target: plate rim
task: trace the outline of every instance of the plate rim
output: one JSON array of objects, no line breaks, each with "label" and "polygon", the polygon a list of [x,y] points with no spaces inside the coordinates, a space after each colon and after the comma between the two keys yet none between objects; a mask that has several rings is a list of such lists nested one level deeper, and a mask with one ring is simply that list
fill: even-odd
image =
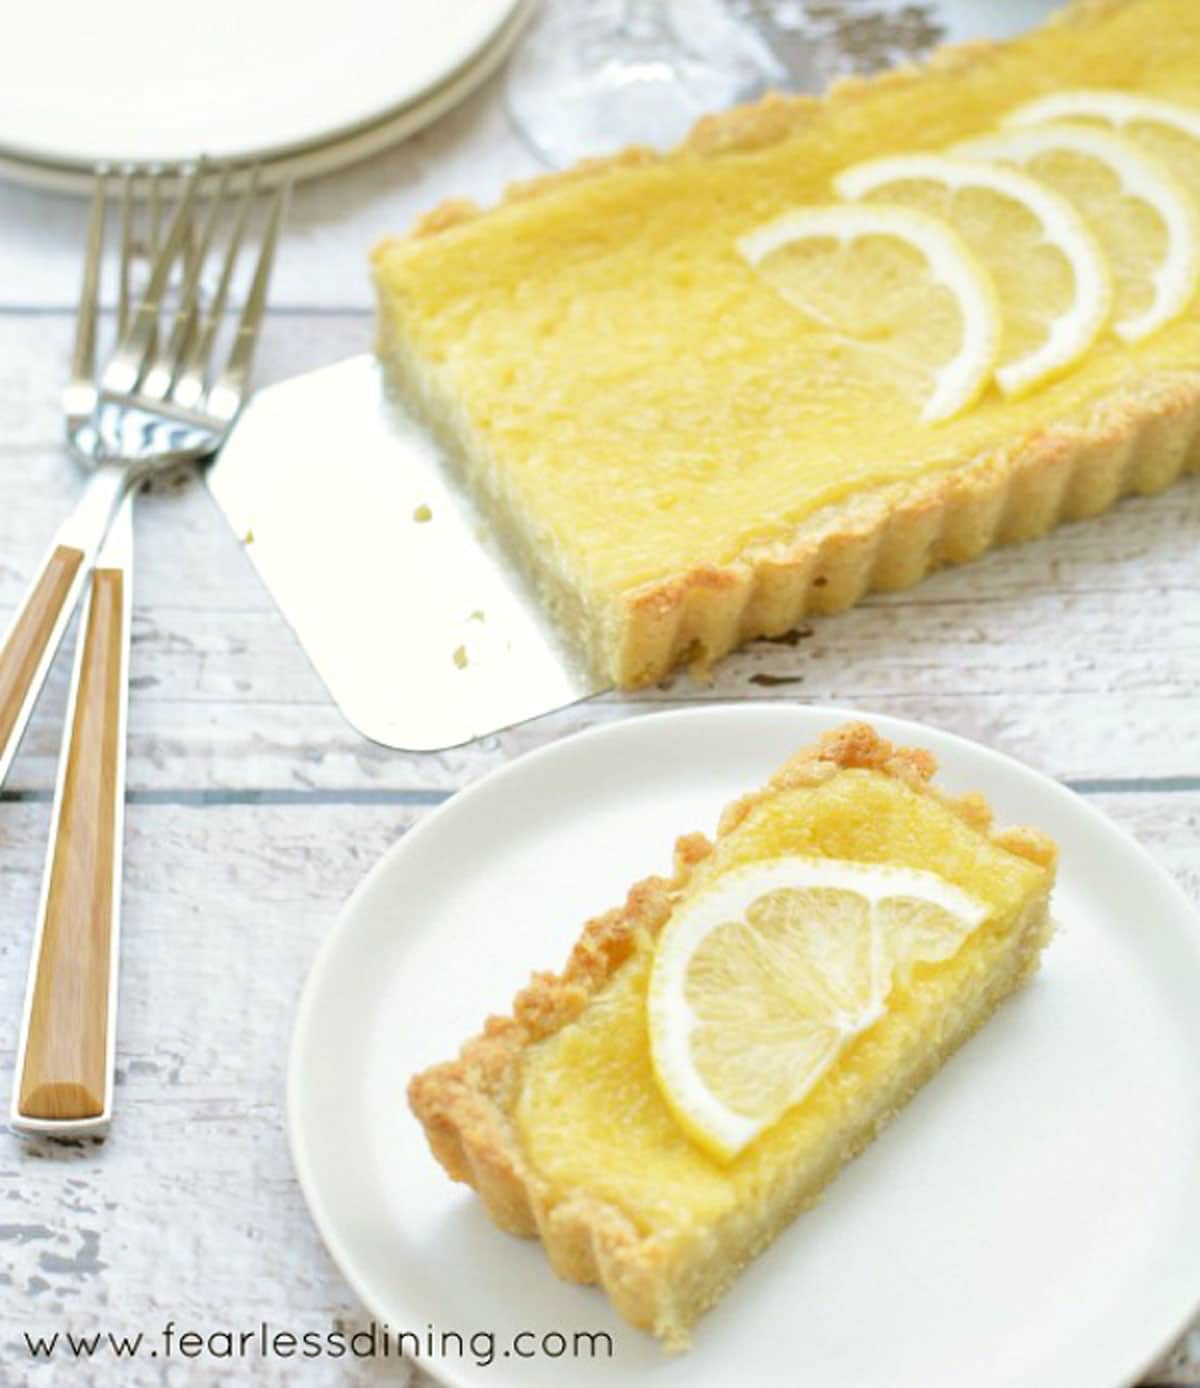
[{"label": "plate rim", "polygon": [[[367,1294],[325,1206],[299,1129],[304,1043],[326,969],[348,931],[362,900],[374,890],[375,885],[427,830],[467,802],[583,743],[619,738],[635,727],[665,720],[680,722],[748,718],[790,710],[812,719],[829,720],[831,727],[849,721],[869,722],[890,740],[933,734],[939,740],[999,767],[1015,768],[1057,802],[1083,814],[1089,825],[1118,838],[1145,864],[1185,917],[1200,929],[1200,914],[1171,872],[1159,864],[1152,854],[1129,832],[1071,788],[1015,756],[959,734],[909,718],[839,705],[721,700],[695,706],[635,714],[567,734],[506,761],[456,791],[396,838],[367,870],[342,905],[335,920],[314,951],[296,1007],[288,1045],[285,1104],[288,1149],[306,1207],[328,1256],[364,1307],[374,1315],[386,1316]],[[1195,1289],[1179,1298],[1185,1307],[1164,1339],[1147,1350],[1131,1373],[1096,1388],[1134,1388],[1200,1316],[1200,1269]],[[474,1388],[470,1380],[458,1374],[448,1360],[416,1353],[407,1357],[447,1388]]]},{"label": "plate rim", "polygon": [[[377,155],[416,134],[466,100],[503,65],[536,13],[541,0],[511,0],[507,13],[485,41],[473,54],[422,92],[360,121],[296,143],[260,153],[251,150],[230,158],[235,162],[259,161],[263,186],[272,187],[286,180],[300,182],[324,176]],[[0,142],[0,179],[20,187],[60,194],[91,196],[94,186],[94,162],[57,160],[25,154]]]}]

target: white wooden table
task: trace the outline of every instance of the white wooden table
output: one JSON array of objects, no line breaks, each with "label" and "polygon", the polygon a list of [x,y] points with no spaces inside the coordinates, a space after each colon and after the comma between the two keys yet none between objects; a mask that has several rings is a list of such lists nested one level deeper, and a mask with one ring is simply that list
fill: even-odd
[{"label": "white wooden table", "polygon": [[[62,1146],[0,1134],[0,1384],[405,1383],[409,1370],[395,1362],[161,1360],[70,1362],[60,1348],[52,1369],[29,1358],[24,1335],[116,1333],[257,1328],[324,1332],[368,1320],[315,1237],[292,1173],[284,1136],[284,1068],[293,1009],[312,954],[347,894],[376,856],[431,806],[507,759],[588,725],[703,699],[831,701],[926,720],[1013,754],[1066,781],[1134,835],[1200,899],[1200,486],[1191,480],[1156,498],[1123,502],[1113,513],[805,628],[794,643],[760,643],[723,665],[712,689],[680,679],[633,700],[608,697],[444,755],[401,755],[366,744],[343,722],[201,485],[185,478],[157,487],[138,512],[117,1121],[109,1140]],[[387,155],[299,190],[279,265],[258,377],[264,383],[368,347],[372,333],[365,250],[442,195],[467,190],[486,199],[533,163],[509,132],[494,84],[436,127]],[[86,209],[69,199],[0,186],[0,624],[5,623],[50,532],[79,490],[80,476],[63,452],[57,393],[66,371]],[[10,1077],[66,687],[62,658],[0,802],[0,1067]],[[1200,1385],[1200,1334],[1153,1381]]]}]

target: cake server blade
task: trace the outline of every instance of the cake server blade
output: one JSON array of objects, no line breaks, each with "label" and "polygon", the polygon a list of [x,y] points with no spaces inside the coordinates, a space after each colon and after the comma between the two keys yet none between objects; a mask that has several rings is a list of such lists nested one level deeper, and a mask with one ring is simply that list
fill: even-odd
[{"label": "cake server blade", "polygon": [[388,393],[376,358],[364,354],[263,389],[250,400],[207,476],[211,492],[343,715],[367,739],[401,750],[435,750],[460,744],[574,703],[603,688],[549,620],[526,580],[508,558],[429,434]]}]

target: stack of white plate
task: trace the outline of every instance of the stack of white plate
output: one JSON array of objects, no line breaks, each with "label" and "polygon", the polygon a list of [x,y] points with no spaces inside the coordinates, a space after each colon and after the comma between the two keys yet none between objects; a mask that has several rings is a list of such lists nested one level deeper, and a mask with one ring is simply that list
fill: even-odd
[{"label": "stack of white plate", "polygon": [[150,0],[38,0],[6,14],[0,57],[0,176],[44,187],[87,192],[96,164],[175,164],[204,155],[216,161],[260,160],[267,180],[308,177],[364,157],[419,129],[460,101],[501,64],[533,11],[536,0],[294,0],[206,0],[202,8]]}]

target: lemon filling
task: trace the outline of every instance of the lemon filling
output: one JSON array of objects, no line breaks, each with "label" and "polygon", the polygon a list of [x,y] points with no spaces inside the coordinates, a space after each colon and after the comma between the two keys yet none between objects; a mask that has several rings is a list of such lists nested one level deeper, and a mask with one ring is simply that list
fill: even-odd
[{"label": "lemon filling", "polygon": [[[617,1205],[645,1234],[699,1228],[765,1198],[785,1171],[798,1166],[838,1168],[860,1112],[899,1106],[918,1081],[926,1056],[995,990],[1008,992],[1040,942],[1039,907],[1047,886],[1044,869],[989,840],[938,801],[872,770],[844,770],[819,787],[781,791],[756,806],[736,829],[725,836],[657,939],[641,937],[629,959],[576,1020],[530,1048],[523,1061],[514,1118],[524,1155],[555,1199],[588,1195]],[[726,1087],[728,1053],[693,1045],[691,1061],[722,1099],[739,1093],[753,1132],[726,1132],[692,1101],[694,1091],[655,1052],[663,1024],[653,996],[664,960],[715,900],[716,940],[727,916],[754,901],[787,917],[786,893],[810,893],[803,906],[811,918],[815,907],[834,946],[823,951],[810,932],[804,967],[773,959],[801,1006],[763,1016],[788,988],[723,986],[706,992],[703,966],[690,998],[696,1015],[759,1051],[758,1061]],[[808,1064],[808,1085],[789,1093],[761,1084],[780,1045]],[[867,904],[846,930],[845,906],[854,897]],[[805,1010],[817,1024],[799,1036],[794,1013]],[[740,968],[736,950],[715,971]],[[708,1005],[723,995],[725,1012]]]}]

